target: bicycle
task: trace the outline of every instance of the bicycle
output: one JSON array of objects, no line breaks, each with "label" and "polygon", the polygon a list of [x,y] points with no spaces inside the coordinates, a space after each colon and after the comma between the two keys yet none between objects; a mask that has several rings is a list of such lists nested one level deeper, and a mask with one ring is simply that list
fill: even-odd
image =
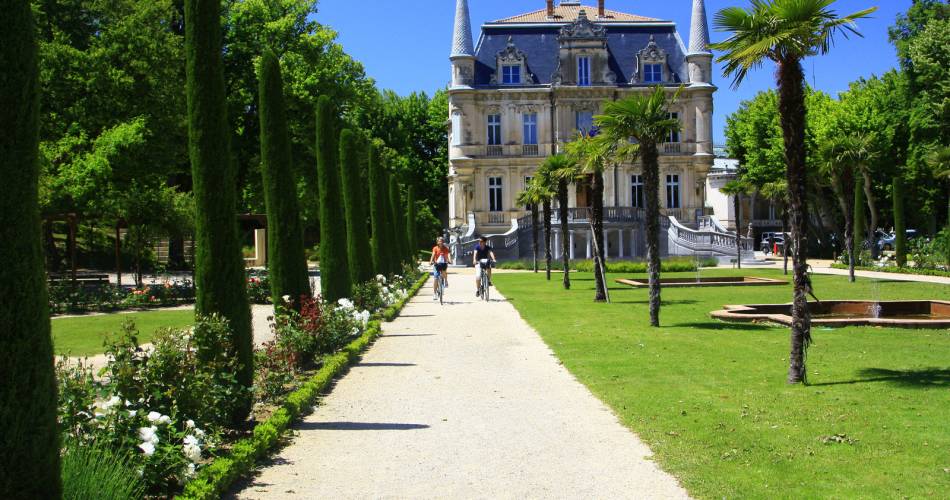
[{"label": "bicycle", "polygon": [[445,282],[445,278],[442,273],[436,270],[434,279],[436,280],[435,293],[438,298],[440,305],[444,305],[444,296]]},{"label": "bicycle", "polygon": [[490,269],[491,263],[489,259],[480,259],[479,264],[481,271],[479,283],[479,295],[484,301],[489,301],[489,295],[490,283],[488,270]]}]

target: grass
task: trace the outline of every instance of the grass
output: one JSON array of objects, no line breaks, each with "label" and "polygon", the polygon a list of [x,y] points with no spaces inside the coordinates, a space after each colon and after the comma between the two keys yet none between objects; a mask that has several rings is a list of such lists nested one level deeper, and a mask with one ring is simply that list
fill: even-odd
[{"label": "grass", "polygon": [[123,322],[129,319],[134,321],[140,333],[139,343],[149,343],[156,330],[167,327],[177,328],[192,325],[194,320],[194,310],[153,311],[57,318],[52,320],[52,331],[55,353],[73,356],[86,356],[104,353],[104,343],[107,337],[118,332]]},{"label": "grass", "polygon": [[[574,273],[570,292],[561,289],[559,278],[547,283],[542,274],[498,273],[493,282],[544,339],[571,372],[649,444],[659,465],[676,476],[692,495],[703,498],[805,498],[944,497],[950,488],[950,331],[852,327],[836,329],[816,328],[808,360],[809,386],[787,386],[788,329],[759,324],[727,324],[710,319],[709,312],[727,304],[789,302],[792,285],[767,287],[691,288],[667,289],[662,291],[661,329],[648,328],[648,291],[615,285],[611,289],[612,304],[595,304],[592,274]],[[845,277],[813,275],[813,286],[820,299],[886,299],[947,298],[950,287],[945,285],[860,279],[849,285]],[[780,270],[703,270],[703,276],[781,276]],[[696,273],[664,273],[663,277],[692,276]],[[610,284],[614,278],[646,276],[611,274]]]}]

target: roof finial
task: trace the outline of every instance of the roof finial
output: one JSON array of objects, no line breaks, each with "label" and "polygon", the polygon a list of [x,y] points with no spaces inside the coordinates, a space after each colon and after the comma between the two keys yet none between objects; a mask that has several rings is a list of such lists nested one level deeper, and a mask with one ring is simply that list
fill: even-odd
[{"label": "roof finial", "polygon": [[474,48],[468,3],[467,0],[457,0],[454,26],[452,50],[450,57],[458,57],[463,56],[470,57],[474,57]]},{"label": "roof finial", "polygon": [[689,48],[689,53],[709,53],[709,33],[704,0],[693,0],[692,5],[691,27],[690,31]]}]

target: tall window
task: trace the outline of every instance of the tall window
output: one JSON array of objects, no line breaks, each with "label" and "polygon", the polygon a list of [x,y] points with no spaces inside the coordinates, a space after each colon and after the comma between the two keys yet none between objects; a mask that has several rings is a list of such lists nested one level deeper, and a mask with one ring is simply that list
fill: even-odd
[{"label": "tall window", "polygon": [[502,177],[498,176],[488,177],[489,193],[489,211],[494,212],[498,212],[503,210],[502,206]]},{"label": "tall window", "polygon": [[590,135],[594,125],[593,122],[593,112],[587,111],[578,111],[576,114],[576,129],[584,135]]},{"label": "tall window", "polygon": [[538,144],[537,127],[537,113],[525,113],[523,116],[523,144],[530,145],[534,145]]},{"label": "tall window", "polygon": [[662,80],[662,64],[644,64],[644,82],[652,83],[661,82]]},{"label": "tall window", "polygon": [[667,197],[666,204],[666,208],[680,208],[680,182],[678,174],[668,174],[666,177],[666,193]]},{"label": "tall window", "polygon": [[497,114],[490,114],[487,118],[488,145],[501,145],[502,142],[501,137],[501,115]]},{"label": "tall window", "polygon": [[591,81],[590,74],[591,76],[590,65],[590,57],[578,57],[577,62],[578,73],[577,84],[580,86],[591,86]]},{"label": "tall window", "polygon": [[521,65],[504,65],[502,68],[503,84],[521,84]]},{"label": "tall window", "polygon": [[[674,143],[680,143],[680,136],[679,131],[671,131],[668,138],[667,142]],[[669,113],[669,118],[674,119],[678,121],[679,120],[678,113]]]},{"label": "tall window", "polygon": [[638,174],[631,175],[631,206],[637,208],[644,208],[643,185],[642,176]]}]

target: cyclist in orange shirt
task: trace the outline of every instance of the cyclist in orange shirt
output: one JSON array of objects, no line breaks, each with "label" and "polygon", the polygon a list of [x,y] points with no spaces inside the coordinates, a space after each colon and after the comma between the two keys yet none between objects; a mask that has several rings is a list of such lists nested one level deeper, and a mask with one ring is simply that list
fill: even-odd
[{"label": "cyclist in orange shirt", "polygon": [[[451,260],[451,253],[449,248],[445,243],[443,237],[439,237],[436,244],[432,250],[432,255],[430,259],[430,264],[434,264],[436,272],[441,274],[446,287],[448,287],[447,276],[447,269],[448,265]],[[435,296],[437,281],[433,279],[433,301],[438,298]]]}]

